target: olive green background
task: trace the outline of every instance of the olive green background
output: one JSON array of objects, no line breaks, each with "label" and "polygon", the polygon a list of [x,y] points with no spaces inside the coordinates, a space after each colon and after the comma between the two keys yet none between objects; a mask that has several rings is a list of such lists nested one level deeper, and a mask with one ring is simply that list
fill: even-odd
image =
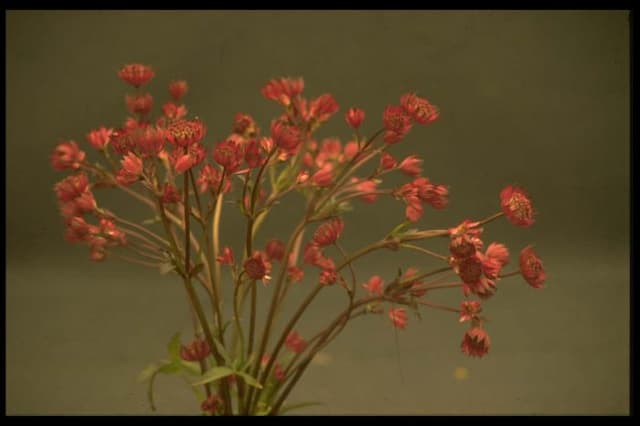
[{"label": "olive green background", "polygon": [[[169,80],[183,77],[191,84],[186,106],[208,124],[208,146],[227,135],[235,112],[251,112],[264,129],[279,110],[258,92],[267,80],[281,76],[304,76],[308,97],[332,92],[342,109],[319,135],[351,137],[341,114],[354,104],[368,111],[363,130],[370,133],[380,128],[382,109],[411,89],[440,107],[442,119],[427,127],[415,127],[405,141],[392,148],[397,157],[414,152],[424,158],[425,176],[451,187],[450,207],[443,212],[428,209],[419,225],[423,228],[454,225],[466,217],[481,218],[498,210],[498,193],[505,184],[517,183],[530,190],[539,214],[533,228],[518,229],[501,220],[487,227],[484,240],[505,242],[511,249],[513,266],[523,245],[534,243],[549,274],[547,289],[535,291],[518,278],[502,281],[499,293],[485,304],[492,344],[490,355],[478,361],[461,355],[459,344],[466,327],[451,313],[427,310],[396,337],[386,317],[359,318],[326,350],[325,364],[312,366],[290,400],[326,402],[299,412],[313,414],[625,414],[629,413],[629,24],[627,11],[322,11],[38,12],[8,11],[7,16],[7,149],[6,404],[8,414],[150,414],[143,385],[134,382],[137,374],[147,363],[162,358],[170,336],[179,329],[188,334],[190,322],[182,287],[175,278],[113,260],[98,265],[89,261],[87,248],[66,244],[52,186],[65,175],[51,170],[47,157],[58,140],[73,138],[91,151],[83,135],[101,125],[116,127],[126,118],[123,99],[127,87],[114,74],[120,66],[131,61],[152,64],[158,74],[150,86],[158,105],[165,99]],[[352,250],[378,238],[404,217],[402,204],[384,199],[373,206],[360,205],[345,217],[344,245]],[[375,272],[391,278],[399,266],[435,267],[433,260],[412,254],[381,252],[357,262],[359,283]],[[161,377],[156,381],[159,414],[197,414],[197,403],[178,378]],[[345,296],[336,286],[319,299],[299,328],[303,335],[311,334],[343,307]],[[120,194],[98,193],[98,202],[109,208],[144,220],[150,214]],[[276,209],[259,241],[283,234],[299,216],[295,208]],[[222,240],[239,248],[243,227],[239,218],[227,208]],[[456,290],[432,295],[440,303],[459,304],[462,295]],[[297,299],[313,284],[309,278],[292,292]],[[453,378],[457,366],[469,370],[466,381]],[[446,252],[444,240],[429,243],[432,250]],[[265,303],[273,288],[260,289]]]}]

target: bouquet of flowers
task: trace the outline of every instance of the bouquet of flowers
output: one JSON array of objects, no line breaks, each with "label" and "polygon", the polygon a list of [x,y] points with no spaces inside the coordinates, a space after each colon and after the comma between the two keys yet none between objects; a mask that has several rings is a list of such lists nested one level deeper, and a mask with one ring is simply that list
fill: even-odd
[{"label": "bouquet of flowers", "polygon": [[[481,303],[495,294],[502,279],[519,275],[533,288],[542,288],[546,277],[542,262],[531,245],[520,250],[518,266],[509,272],[503,271],[509,262],[509,251],[503,243],[483,243],[483,226],[503,217],[518,228],[533,225],[535,214],[529,194],[518,186],[506,186],[496,198],[496,213],[476,220],[467,219],[446,229],[418,229],[425,209],[444,209],[448,204],[449,188],[422,175],[422,160],[414,155],[397,160],[392,153],[395,144],[403,142],[414,125],[429,126],[439,118],[439,108],[413,92],[401,95],[398,105],[387,105],[375,132],[365,131],[365,111],[352,107],[343,115],[349,136],[345,144],[337,138],[316,139],[317,130],[338,112],[339,106],[331,93],[311,99],[303,98],[303,78],[271,79],[260,92],[282,110],[265,131],[247,113],[236,113],[229,135],[211,136],[202,120],[190,116],[183,100],[189,86],[182,80],[169,83],[169,98],[157,116],[152,115],[154,97],[143,89],[156,75],[151,66],[130,63],[119,70],[118,77],[135,90],[125,96],[129,117],[120,129],[101,127],[87,133],[86,140],[104,161],[93,163],[73,140],[58,143],[50,157],[53,168],[70,174],[54,186],[68,241],[87,245],[92,261],[103,261],[112,257],[175,275],[187,294],[194,322],[193,336],[183,340],[178,333],[169,341],[167,358],[144,368],[139,379],[148,382],[149,400],[153,407],[153,381],[158,374],[182,374],[198,399],[201,412],[208,415],[279,415],[297,406],[284,404],[317,353],[333,341],[354,318],[385,314],[391,327],[404,330],[408,324],[407,312],[428,308],[454,313],[457,321],[470,324],[462,337],[461,352],[473,357],[485,356],[491,347]],[[404,207],[404,214],[398,212],[397,223],[370,244],[348,251],[348,221],[356,203],[373,204],[381,197],[392,197]],[[356,261],[377,250],[409,250],[421,253],[436,266],[425,271],[410,267],[391,276],[357,276]],[[345,308],[314,335],[301,336],[297,328],[319,293],[344,292]],[[126,213],[107,209],[98,203],[93,193],[109,188],[119,190],[153,211],[152,219],[142,222],[127,219]],[[294,226],[290,235],[274,235],[262,226],[267,215],[288,196],[303,198],[305,206],[298,212],[288,211]],[[221,210],[230,207],[246,220],[246,228],[232,234],[238,241],[220,241]],[[308,293],[290,318],[280,318],[292,286],[305,286]],[[429,300],[432,292],[447,289],[461,292],[460,306],[445,306]],[[394,187],[384,187],[384,176],[393,173],[407,175],[407,183]],[[426,240],[435,240],[442,248],[436,252],[423,246]],[[266,315],[258,321],[258,306]]]}]

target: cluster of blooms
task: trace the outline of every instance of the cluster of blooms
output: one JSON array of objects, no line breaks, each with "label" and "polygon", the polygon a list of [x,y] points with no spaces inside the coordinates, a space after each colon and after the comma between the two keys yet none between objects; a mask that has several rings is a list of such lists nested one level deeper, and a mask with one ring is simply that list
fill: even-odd
[{"label": "cluster of blooms", "polygon": [[[402,95],[398,105],[388,105],[381,116],[381,128],[367,137],[361,136],[366,112],[353,106],[344,113],[344,120],[354,134],[346,143],[335,137],[317,139],[314,133],[340,109],[331,93],[308,99],[303,96],[305,85],[301,78],[272,79],[262,89],[262,95],[283,108],[264,133],[250,114],[236,113],[227,135],[211,145],[208,129],[198,117],[191,118],[183,100],[189,89],[185,80],[172,81],[167,89],[170,99],[161,106],[161,114],[153,119],[154,97],[143,89],[156,75],[146,64],[126,64],[117,75],[136,90],[124,96],[130,116],[120,128],[97,127],[86,135],[87,142],[108,164],[91,163],[75,141],[63,141],[56,146],[50,158],[53,169],[72,172],[54,186],[69,241],[88,244],[92,261],[104,261],[109,251],[122,250],[135,257],[119,256],[125,260],[151,267],[168,266],[184,279],[188,291],[193,280],[200,282],[210,298],[213,315],[212,330],[195,292],[188,293],[201,329],[189,344],[180,346],[179,360],[198,363],[207,394],[200,402],[203,413],[231,415],[233,394],[240,400],[239,409],[242,414],[276,413],[313,356],[342,330],[347,322],[358,316],[386,312],[392,326],[404,330],[409,324],[407,308],[427,307],[452,311],[471,326],[462,336],[461,351],[469,356],[480,357],[489,352],[490,340],[484,326],[481,302],[496,294],[499,280],[519,274],[534,288],[543,288],[546,277],[542,262],[531,245],[520,251],[519,270],[506,273],[502,271],[509,263],[509,251],[503,243],[493,242],[484,249],[483,226],[503,216],[516,227],[532,226],[535,214],[530,197],[521,187],[507,186],[500,194],[500,212],[481,220],[466,220],[451,229],[405,231],[408,224],[420,222],[426,208],[445,209],[449,198],[448,187],[423,176],[423,161],[415,154],[396,160],[388,150],[405,139],[414,125],[429,125],[439,118],[439,109],[413,92]],[[350,254],[341,246],[346,226],[343,217],[353,199],[373,204],[381,197],[391,197],[404,205],[404,216],[399,216],[400,225],[380,240]],[[358,287],[353,262],[370,252],[383,248],[417,250],[443,267],[423,274],[412,266],[388,282],[377,274],[360,286],[363,297],[357,299]],[[315,296],[327,287],[344,288],[349,296],[349,307],[323,331],[306,341],[294,327]],[[261,249],[254,243],[256,232],[271,208],[290,192],[300,193],[306,201],[303,219],[289,239],[270,238]],[[98,206],[92,190],[115,187],[153,209],[155,218],[151,223],[136,224]],[[291,284],[303,281],[305,265],[317,268],[314,289],[287,324],[277,343],[267,351],[275,318]],[[247,235],[237,239],[245,244],[241,256],[236,255],[230,245],[219,245],[220,212],[224,196],[232,199],[247,222]],[[240,343],[225,347],[220,267],[231,272],[234,316],[229,323]],[[262,335],[255,334],[256,286],[259,280],[272,294]],[[464,299],[458,307],[440,306],[426,296],[441,288],[461,288]],[[439,236],[448,239],[448,255],[441,255],[413,243]],[[411,180],[396,187],[383,188],[383,176],[394,171],[408,176]],[[251,293],[249,335],[245,335],[239,310]],[[453,273],[459,280],[447,283],[429,278],[442,273]],[[374,159],[374,171],[359,176],[355,173]],[[202,225],[203,242],[191,231],[191,223]],[[319,223],[305,242],[304,231],[310,223]],[[161,222],[165,234],[161,236],[154,231],[154,223]],[[215,381],[219,392],[212,393],[210,387]],[[236,357],[230,366],[227,351]],[[282,348],[289,350],[287,356],[279,355]]]}]

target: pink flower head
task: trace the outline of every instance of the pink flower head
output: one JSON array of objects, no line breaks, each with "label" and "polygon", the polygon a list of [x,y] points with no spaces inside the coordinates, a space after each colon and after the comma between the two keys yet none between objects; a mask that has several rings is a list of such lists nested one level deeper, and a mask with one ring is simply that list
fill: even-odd
[{"label": "pink flower head", "polygon": [[208,344],[205,340],[196,339],[186,346],[182,346],[180,351],[180,355],[183,360],[190,361],[201,361],[205,359],[210,353],[210,348]]},{"label": "pink flower head", "polygon": [[99,227],[99,231],[106,239],[106,245],[112,246],[115,245],[126,245],[126,234],[121,230],[117,227],[113,221],[105,218],[102,219],[100,219]]},{"label": "pink flower head", "polygon": [[55,147],[50,157],[51,164],[54,169],[60,171],[67,169],[78,169],[85,158],[85,153],[79,149],[78,145],[73,141],[67,141],[59,144]]},{"label": "pink flower head", "polygon": [[422,160],[415,156],[416,155],[412,155],[407,157],[400,163],[399,168],[402,172],[410,176],[415,177],[422,173],[422,167],[421,169]]},{"label": "pink flower head", "polygon": [[472,256],[462,259],[457,262],[458,274],[463,282],[463,283],[467,284],[471,284],[475,283],[480,280],[480,279],[483,274],[482,262],[478,256]]},{"label": "pink flower head", "polygon": [[534,211],[530,197],[525,190],[519,187],[512,186],[508,186],[500,192],[501,207],[508,220],[513,224],[520,227],[526,227],[531,226],[534,222]]},{"label": "pink flower head", "polygon": [[283,369],[280,363],[276,363],[274,369],[274,376],[277,381],[280,382],[284,381],[285,377],[285,374]]},{"label": "pink flower head", "polygon": [[449,247],[450,252],[453,257],[457,259],[464,259],[474,255],[478,249],[478,245],[477,243],[479,240],[465,234],[458,236],[452,236]]},{"label": "pink flower head", "polygon": [[139,134],[138,141],[138,145],[141,155],[148,157],[155,157],[164,149],[165,143],[166,133],[163,129],[155,127],[147,127]]},{"label": "pink flower head", "polygon": [[272,239],[267,242],[266,246],[265,251],[269,260],[273,260],[282,261],[283,257],[284,257],[285,245],[281,240],[276,239]]},{"label": "pink flower head", "polygon": [[439,112],[437,108],[431,104],[425,99],[417,96],[413,93],[407,93],[401,97],[400,103],[405,112],[415,121],[420,124],[428,124],[436,120],[439,116]]},{"label": "pink flower head", "polygon": [[184,105],[178,105],[172,102],[168,102],[163,105],[162,110],[165,117],[172,120],[177,120],[181,119],[186,116],[188,111]]},{"label": "pink flower head", "polygon": [[87,175],[83,173],[80,173],[68,176],[54,186],[54,190],[56,193],[57,197],[60,202],[70,202],[77,198],[86,191],[89,191],[89,181]]},{"label": "pink flower head", "polygon": [[97,247],[92,247],[90,251],[90,260],[97,262],[103,261],[106,258],[107,254],[106,250],[102,247],[95,246]]},{"label": "pink flower head", "polygon": [[[217,191],[222,177],[222,173],[216,168],[209,164],[206,164],[201,170],[199,176],[197,180],[199,189],[201,193],[208,191]],[[230,188],[230,181],[226,178],[222,190],[223,192],[227,192]]]},{"label": "pink flower head", "polygon": [[348,125],[354,129],[358,129],[361,125],[364,120],[365,116],[365,112],[361,109],[357,108],[350,108],[345,115],[345,119]]},{"label": "pink flower head", "polygon": [[181,201],[181,196],[176,187],[169,183],[165,183],[163,189],[163,193],[161,201],[166,204],[172,204],[177,203]]},{"label": "pink flower head", "polygon": [[327,246],[335,243],[335,242],[340,236],[344,228],[344,223],[342,219],[337,217],[330,221],[323,224],[318,227],[315,232],[313,236],[313,242],[321,247]]},{"label": "pink flower head", "polygon": [[225,246],[222,250],[221,254],[217,256],[216,261],[224,265],[230,265],[234,264],[235,261],[233,252],[231,248],[227,246]]},{"label": "pink flower head", "polygon": [[262,280],[264,281],[269,279],[268,275],[271,271],[271,264],[268,259],[265,253],[259,251],[255,251],[253,255],[246,260],[244,264],[244,269],[246,273],[251,279],[256,280]]},{"label": "pink flower head", "polygon": [[424,210],[423,206],[418,197],[406,197],[405,200],[407,204],[405,208],[405,216],[407,220],[414,223],[418,221],[422,217]]},{"label": "pink flower head", "polygon": [[377,187],[377,182],[372,180],[364,180],[360,182],[355,187],[357,191],[362,193],[361,200],[366,203],[372,203],[376,201],[378,194],[375,194]]},{"label": "pink flower head", "polygon": [[144,115],[148,114],[151,110],[153,106],[153,99],[152,95],[148,93],[143,93],[145,94],[126,95],[126,104],[128,109],[131,113]]},{"label": "pink flower head", "polygon": [[546,273],[544,269],[542,261],[534,250],[532,246],[527,246],[521,251],[519,259],[520,267],[520,271],[523,277],[527,282],[530,285],[535,288],[542,288],[546,279]]},{"label": "pink flower head", "polygon": [[384,281],[380,276],[374,275],[369,279],[367,283],[362,286],[365,288],[369,294],[374,296],[383,294]]},{"label": "pink flower head", "polygon": [[250,168],[255,168],[262,164],[263,160],[260,151],[260,147],[259,143],[255,139],[251,139],[248,143],[245,150],[244,157],[245,161]]},{"label": "pink flower head", "polygon": [[311,119],[318,123],[322,123],[327,121],[330,117],[338,111],[339,107],[334,97],[330,94],[324,94],[319,97],[311,101],[309,105],[309,115]]},{"label": "pink flower head", "polygon": [[91,227],[81,216],[73,216],[67,220],[67,226],[65,234],[65,239],[70,242],[77,242],[84,241],[89,235]]},{"label": "pink flower head", "polygon": [[383,152],[380,159],[380,168],[383,170],[390,170],[396,167],[397,166],[397,162],[390,153]]},{"label": "pink flower head", "polygon": [[297,354],[303,352],[307,345],[306,341],[295,331],[291,331],[288,335],[285,341],[286,348],[292,352]]},{"label": "pink flower head", "polygon": [[218,144],[213,151],[213,159],[225,169],[229,173],[235,172],[239,167],[243,157],[242,149],[232,140],[227,140]]},{"label": "pink flower head", "polygon": [[119,78],[131,85],[137,88],[145,84],[153,78],[155,74],[151,67],[136,63],[125,65],[118,73]]},{"label": "pink flower head", "polygon": [[479,314],[482,310],[481,303],[478,301],[463,301],[461,304],[461,310],[460,315],[459,322],[463,322],[471,320],[477,320]]},{"label": "pink flower head", "polygon": [[271,136],[276,145],[285,152],[291,153],[296,151],[302,140],[299,130],[295,127],[274,119],[271,124]]},{"label": "pink flower head", "polygon": [[492,279],[497,279],[502,267],[508,263],[509,251],[503,244],[496,243],[494,242],[489,245],[485,253],[482,257],[483,269],[486,276]]},{"label": "pink flower head", "polygon": [[357,142],[353,141],[350,141],[345,145],[343,155],[344,153],[344,160],[349,161],[353,159],[358,153],[360,149]]},{"label": "pink flower head", "polygon": [[304,271],[300,268],[295,266],[289,266],[287,272],[287,278],[289,281],[294,283],[299,282],[303,279],[304,275]]},{"label": "pink flower head", "polygon": [[320,273],[319,279],[319,283],[324,286],[328,286],[333,284],[336,282],[337,278],[337,273],[336,273],[331,264],[330,268],[323,269]]},{"label": "pink flower head", "polygon": [[261,90],[263,96],[268,99],[275,101],[286,107],[290,105],[293,99],[300,95],[304,89],[304,82],[302,78],[294,79],[290,78],[271,79]]},{"label": "pink flower head", "polygon": [[187,93],[188,89],[188,85],[186,81],[182,80],[172,81],[169,85],[169,92],[171,96],[176,102]]},{"label": "pink flower head", "polygon": [[213,415],[217,412],[219,407],[222,405],[223,401],[219,396],[215,395],[211,395],[201,403],[201,409],[202,411]]},{"label": "pink flower head", "polygon": [[109,128],[103,127],[98,128],[100,129],[93,130],[87,134],[86,138],[89,143],[95,148],[101,150],[105,149],[110,140],[113,130]]},{"label": "pink flower head", "polygon": [[234,118],[232,128],[232,132],[246,137],[254,137],[257,132],[257,126],[254,119],[250,115],[241,113],[237,113]]},{"label": "pink flower head", "polygon": [[143,171],[143,163],[142,159],[133,153],[128,153],[130,154],[125,155],[121,161],[122,169],[129,175],[137,177],[141,176]]},{"label": "pink flower head", "polygon": [[407,316],[405,308],[397,308],[395,309],[389,309],[389,317],[394,326],[399,329],[405,329],[407,325]]},{"label": "pink flower head", "polygon": [[320,170],[316,171],[311,177],[313,184],[319,187],[326,187],[332,185],[334,175],[333,170],[333,165],[330,163],[325,163]]},{"label": "pink flower head", "polygon": [[174,166],[176,173],[181,174],[185,172],[191,168],[195,165],[195,158],[188,153],[178,156],[176,159]]},{"label": "pink flower head", "polygon": [[167,129],[167,139],[173,144],[178,146],[185,147],[198,143],[204,138],[206,131],[204,124],[199,120],[179,120],[169,125]]},{"label": "pink flower head", "polygon": [[461,346],[462,352],[469,356],[476,357],[482,357],[488,353],[490,346],[490,341],[489,336],[481,327],[474,327],[466,331]]},{"label": "pink flower head", "polygon": [[400,106],[387,106],[384,111],[383,118],[383,122],[385,131],[384,136],[384,142],[391,144],[396,143],[401,141],[411,129],[411,119]]}]

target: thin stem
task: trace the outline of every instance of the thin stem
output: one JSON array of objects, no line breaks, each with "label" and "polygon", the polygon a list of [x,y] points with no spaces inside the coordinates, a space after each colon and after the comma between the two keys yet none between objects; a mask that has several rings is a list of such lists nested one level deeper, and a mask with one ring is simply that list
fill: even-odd
[{"label": "thin stem", "polygon": [[483,225],[491,222],[499,218],[504,215],[504,212],[498,212],[484,219],[479,222],[478,226],[482,226]]},{"label": "thin stem", "polygon": [[418,251],[441,260],[448,261],[447,257],[436,253],[421,247],[414,245],[404,243],[406,244],[401,244],[401,247],[408,248],[413,250]]},{"label": "thin stem", "polygon": [[157,268],[158,268],[158,264],[156,263],[147,262],[142,260],[137,259],[124,255],[116,253],[113,253],[114,255],[122,260],[132,263],[148,267]]}]

